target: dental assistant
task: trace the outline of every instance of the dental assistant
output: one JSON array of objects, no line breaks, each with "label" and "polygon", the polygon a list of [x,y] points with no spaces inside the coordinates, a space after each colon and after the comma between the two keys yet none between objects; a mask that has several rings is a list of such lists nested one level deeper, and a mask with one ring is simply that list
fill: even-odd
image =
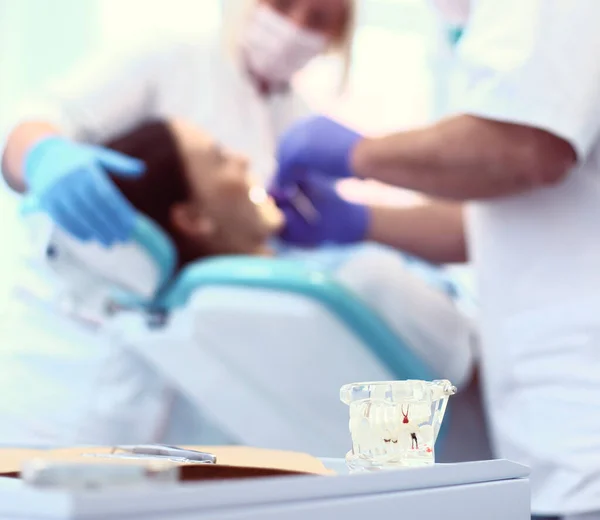
[{"label": "dental assistant", "polygon": [[[10,134],[2,158],[2,174],[11,188],[34,196],[54,221],[81,240],[95,240],[107,246],[128,237],[134,224],[134,210],[106,175],[141,176],[145,167],[133,158],[96,146],[128,132],[148,119],[189,119],[225,146],[248,156],[255,174],[271,169],[278,136],[296,119],[308,111],[290,85],[291,77],[312,58],[331,50],[348,62],[355,6],[352,0],[247,0],[241,26],[231,24],[233,49],[220,44],[207,47],[198,42],[173,45],[103,65],[91,62],[83,77],[66,78],[38,100],[29,103]],[[170,444],[201,439],[207,444],[227,442],[220,435],[183,395],[163,389],[160,379],[143,361],[110,343],[102,333],[102,316],[90,315],[65,302],[61,281],[36,270],[27,262],[16,276],[9,312],[0,322],[0,333],[5,339],[1,354],[3,388],[10,389],[0,403],[0,442],[10,446],[51,446],[66,443],[109,444],[120,438],[146,438],[149,432]],[[90,381],[102,380],[109,388],[99,396],[90,391]],[[161,432],[154,432],[151,424],[159,414]],[[100,402],[96,409],[90,410],[91,402]]]},{"label": "dental assistant", "polygon": [[221,143],[249,157],[254,170],[266,182],[274,172],[273,160],[277,140],[292,122],[308,114],[308,109],[290,85],[293,76],[315,57],[331,51],[341,55],[347,72],[354,26],[355,0],[245,0],[247,8],[240,27],[236,27],[231,46],[218,41],[204,46],[199,42],[169,45],[129,57],[89,63],[81,77],[65,78],[37,101],[29,103],[8,138],[2,159],[2,169],[5,180],[14,190],[32,194],[55,222],[80,240],[96,240],[106,246],[129,238],[133,224],[133,210],[108,179],[106,169],[124,176],[142,175],[144,167],[140,162],[95,146],[127,131],[152,118],[186,119],[207,131]]},{"label": "dental assistant", "polygon": [[[450,82],[450,106],[446,118],[428,127],[375,139],[366,138],[324,117],[309,118],[291,129],[281,141],[279,151],[280,168],[275,183],[283,194],[285,186],[300,184],[322,216],[318,226],[309,226],[286,207],[290,221],[284,235],[289,242],[315,244],[325,241],[352,242],[370,238],[442,262],[470,258],[476,271],[481,305],[482,382],[496,455],[531,466],[532,513],[565,518],[600,518],[600,326],[600,241],[598,235],[600,208],[600,34],[597,27],[600,5],[597,0],[472,0],[466,29],[456,50],[456,60]],[[340,200],[331,181],[352,176],[375,179],[417,191],[443,201],[412,209],[369,208]]]}]

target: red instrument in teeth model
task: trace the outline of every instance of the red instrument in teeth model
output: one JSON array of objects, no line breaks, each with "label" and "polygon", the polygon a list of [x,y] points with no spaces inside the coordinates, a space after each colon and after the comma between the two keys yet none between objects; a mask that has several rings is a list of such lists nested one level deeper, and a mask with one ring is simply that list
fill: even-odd
[{"label": "red instrument in teeth model", "polygon": [[404,411],[403,405],[401,408],[401,412],[403,416],[403,424],[408,424],[409,422],[408,414],[410,409],[410,404],[409,406],[408,404],[406,414]]}]

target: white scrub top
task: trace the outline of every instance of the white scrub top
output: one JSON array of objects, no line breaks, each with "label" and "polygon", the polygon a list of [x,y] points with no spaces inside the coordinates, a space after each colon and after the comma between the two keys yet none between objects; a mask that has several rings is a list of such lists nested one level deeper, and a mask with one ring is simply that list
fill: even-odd
[{"label": "white scrub top", "polygon": [[531,465],[532,505],[533,513],[558,515],[600,511],[600,77],[600,1],[594,0],[474,0],[469,25],[458,48],[458,62],[452,82],[453,112],[538,127],[567,140],[577,152],[578,164],[562,183],[525,194],[471,204],[468,217],[471,253],[475,264],[480,292],[483,344],[483,381],[497,456]]},{"label": "white scrub top", "polygon": [[132,128],[150,118],[182,118],[204,129],[223,145],[249,158],[256,174],[266,182],[273,173],[277,138],[298,118],[308,115],[308,108],[300,98],[292,92],[275,94],[267,98],[261,96],[240,63],[217,41],[212,42],[190,41],[169,43],[157,49],[149,48],[123,56],[102,54],[79,66],[74,75],[49,86],[37,99],[26,102],[18,117],[50,120],[72,137],[94,143],[101,143]]}]

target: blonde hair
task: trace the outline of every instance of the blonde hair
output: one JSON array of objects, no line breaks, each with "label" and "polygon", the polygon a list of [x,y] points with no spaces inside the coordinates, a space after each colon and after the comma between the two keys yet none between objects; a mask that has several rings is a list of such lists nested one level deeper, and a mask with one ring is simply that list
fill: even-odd
[{"label": "blonde hair", "polygon": [[[339,89],[341,94],[348,82],[352,66],[353,45],[356,28],[358,0],[347,0],[348,4],[348,11],[346,19],[346,25],[340,34],[330,46],[327,52],[339,55],[343,65]],[[228,54],[236,59],[238,58],[238,50],[239,38],[242,31],[249,18],[251,11],[260,0],[228,0],[236,3],[233,13],[225,13],[223,23],[223,44]]]}]

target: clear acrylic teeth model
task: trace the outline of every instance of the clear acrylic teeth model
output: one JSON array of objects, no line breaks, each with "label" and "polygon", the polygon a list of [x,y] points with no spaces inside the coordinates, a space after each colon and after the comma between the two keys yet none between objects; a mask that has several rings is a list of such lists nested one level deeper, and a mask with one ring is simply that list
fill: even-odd
[{"label": "clear acrylic teeth model", "polygon": [[346,456],[347,465],[351,471],[377,470],[430,465],[435,463],[435,444],[444,416],[449,396],[456,394],[456,388],[447,380],[429,382],[410,380],[406,381],[359,383],[343,386],[340,392],[341,400],[350,407],[350,431],[352,439],[352,449]]}]

